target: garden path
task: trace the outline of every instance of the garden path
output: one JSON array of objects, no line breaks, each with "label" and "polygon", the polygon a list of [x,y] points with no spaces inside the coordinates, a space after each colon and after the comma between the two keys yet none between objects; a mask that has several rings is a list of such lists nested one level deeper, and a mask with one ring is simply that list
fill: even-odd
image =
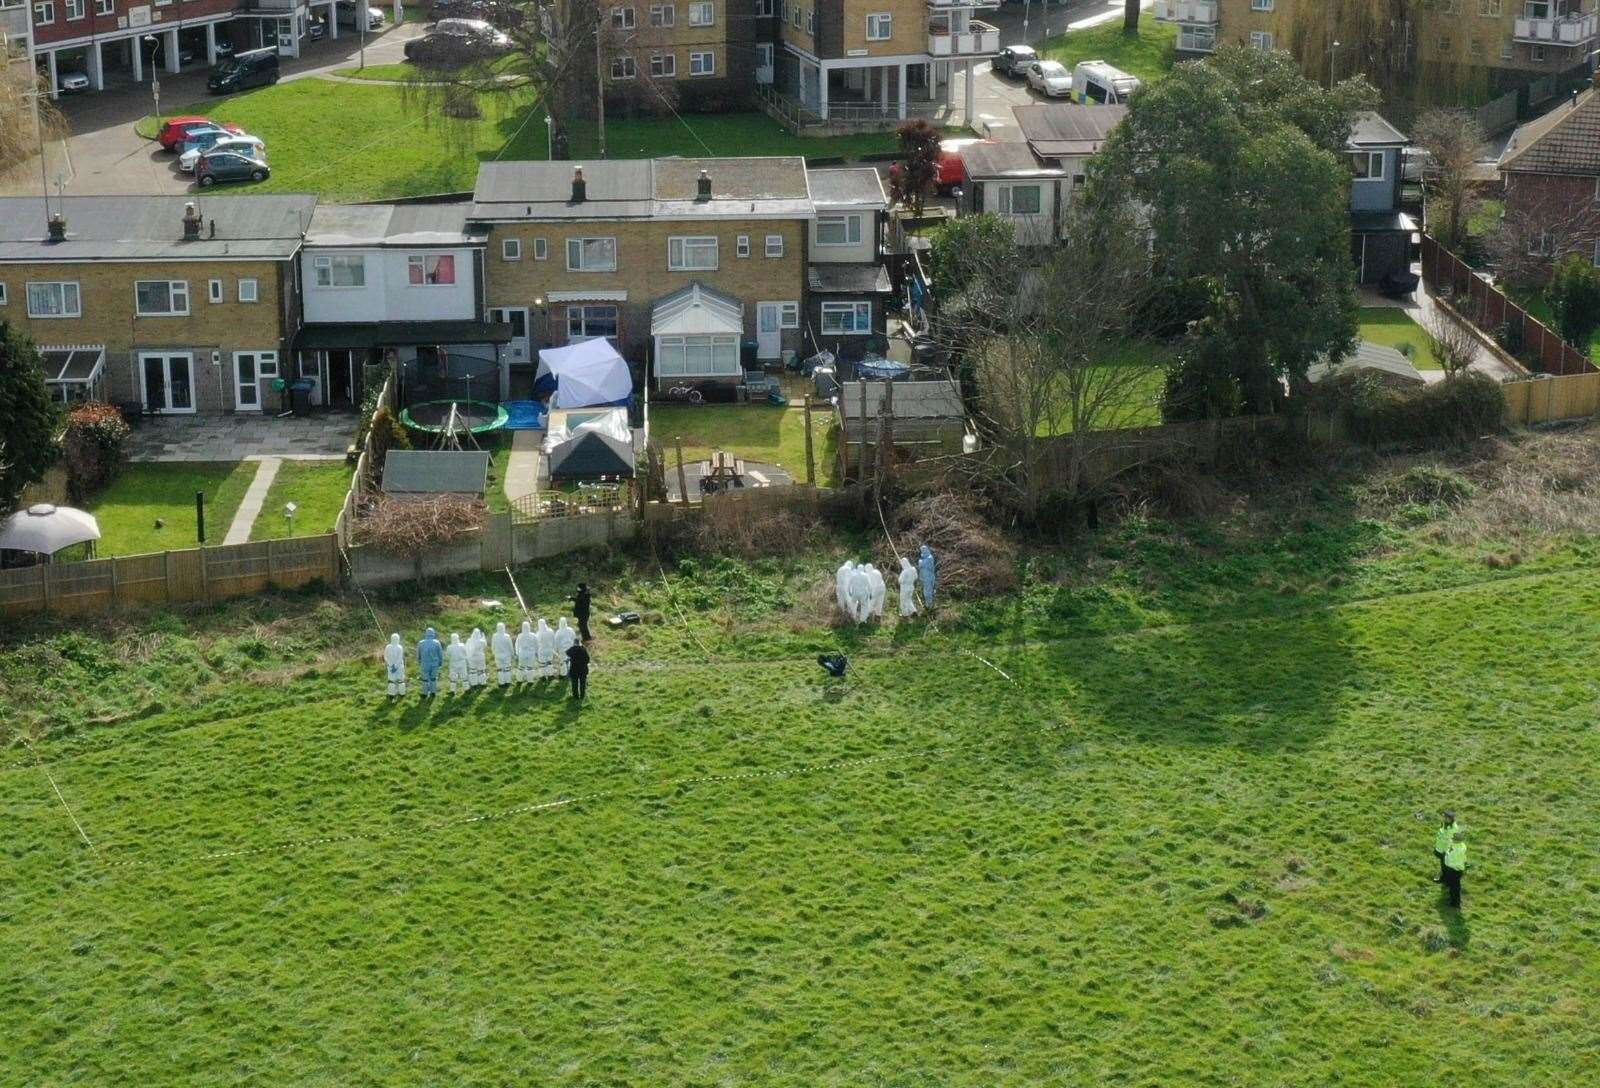
[{"label": "garden path", "polygon": [[223,542],[228,545],[248,543],[256,519],[261,511],[268,493],[282,463],[282,458],[269,456],[259,460],[256,474],[239,505]]}]

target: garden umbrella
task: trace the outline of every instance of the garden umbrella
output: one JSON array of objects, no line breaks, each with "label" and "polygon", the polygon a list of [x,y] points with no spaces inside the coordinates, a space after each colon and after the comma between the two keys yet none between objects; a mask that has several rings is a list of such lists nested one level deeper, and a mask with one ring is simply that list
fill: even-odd
[{"label": "garden umbrella", "polygon": [[7,549],[52,554],[75,544],[95,541],[102,537],[96,519],[84,511],[40,502],[10,515],[0,528],[0,549]]}]

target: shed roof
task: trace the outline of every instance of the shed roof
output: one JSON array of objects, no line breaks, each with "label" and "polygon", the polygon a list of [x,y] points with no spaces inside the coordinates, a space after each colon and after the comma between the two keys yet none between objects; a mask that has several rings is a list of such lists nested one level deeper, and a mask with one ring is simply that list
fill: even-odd
[{"label": "shed roof", "polygon": [[965,412],[959,390],[953,381],[944,378],[930,381],[899,381],[891,383],[878,381],[841,383],[840,405],[847,420],[861,417],[862,389],[866,391],[866,414],[869,418],[878,416],[888,385],[894,385],[892,408],[894,419],[965,420]]},{"label": "shed roof", "polygon": [[[212,260],[236,258],[281,259],[295,254],[318,201],[313,194],[189,196],[68,196],[50,199],[49,213],[61,212],[67,226],[64,242],[48,241],[46,203],[39,197],[0,197],[0,261],[137,260],[161,259]],[[200,239],[185,241],[183,222],[186,206],[193,204],[204,222]]]},{"label": "shed roof", "polygon": [[1369,148],[1403,146],[1410,144],[1409,138],[1375,111],[1363,111],[1356,115],[1347,146],[1353,148]]},{"label": "shed roof", "polygon": [[1019,177],[1064,177],[1064,170],[1055,164],[1047,165],[1041,162],[1026,142],[977,142],[964,147],[960,153],[968,176],[975,179]]},{"label": "shed roof", "polygon": [[809,289],[814,292],[829,294],[881,294],[890,292],[892,287],[887,270],[880,264],[852,263],[809,264],[807,271]]},{"label": "shed roof", "polygon": [[482,494],[485,490],[491,454],[484,451],[424,451],[391,449],[386,454],[382,485],[384,492],[396,494]]},{"label": "shed roof", "polygon": [[1589,89],[1572,102],[1563,103],[1547,114],[1518,128],[1500,161],[1500,169],[1504,171],[1600,177],[1600,89]]},{"label": "shed roof", "polygon": [[1324,359],[1307,368],[1307,379],[1314,383],[1335,375],[1356,370],[1369,370],[1388,375],[1413,384],[1423,384],[1426,380],[1406,356],[1395,348],[1364,340],[1358,341],[1355,352],[1333,364]]},{"label": "shed roof", "polygon": [[318,205],[311,218],[305,242],[312,246],[405,246],[482,245],[487,235],[481,228],[469,228],[467,224],[468,203],[450,204],[397,205],[393,204]]},{"label": "shed roof", "polygon": [[814,204],[819,207],[859,207],[886,208],[888,203],[880,175],[872,167],[851,167],[853,168],[819,169],[809,171],[810,192]]},{"label": "shed roof", "polygon": [[1097,153],[1111,133],[1125,118],[1128,108],[1124,105],[1081,105],[1065,103],[1037,103],[1013,107],[1013,112],[1024,137],[1038,156],[1046,158],[1083,156]]}]

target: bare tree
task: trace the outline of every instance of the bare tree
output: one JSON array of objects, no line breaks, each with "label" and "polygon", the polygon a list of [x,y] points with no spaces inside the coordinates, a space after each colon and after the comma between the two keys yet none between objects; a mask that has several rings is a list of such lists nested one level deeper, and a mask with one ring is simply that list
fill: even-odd
[{"label": "bare tree", "polygon": [[[67,135],[68,125],[48,96],[49,88],[45,80],[39,76],[32,64],[21,61],[6,63],[4,54],[0,52],[0,177],[8,173],[39,154],[42,146]],[[35,125],[35,107],[40,125]]]},{"label": "bare tree", "polygon": [[1430,202],[1429,228],[1447,248],[1459,252],[1465,239],[1467,222],[1477,203],[1472,188],[1472,174],[1484,137],[1475,116],[1466,110],[1435,109],[1422,114],[1413,128],[1414,143],[1428,155],[1424,170],[1424,182]]},{"label": "bare tree", "polygon": [[1500,224],[1488,239],[1489,254],[1501,279],[1525,290],[1543,287],[1555,262],[1569,252],[1592,256],[1600,242],[1600,211],[1594,201],[1592,189],[1542,177],[1523,179],[1514,175],[1508,179],[1506,210]]},{"label": "bare tree", "polygon": [[1468,369],[1479,357],[1481,346],[1474,331],[1462,321],[1458,321],[1437,308],[1428,320],[1424,329],[1427,340],[1435,360],[1445,372],[1447,379],[1453,379]]}]

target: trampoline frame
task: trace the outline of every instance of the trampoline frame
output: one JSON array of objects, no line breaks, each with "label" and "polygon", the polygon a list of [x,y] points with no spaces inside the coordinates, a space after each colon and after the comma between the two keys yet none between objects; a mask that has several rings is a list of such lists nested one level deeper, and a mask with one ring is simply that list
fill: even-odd
[{"label": "trampoline frame", "polygon": [[[459,404],[470,410],[476,408],[492,408],[494,415],[492,421],[467,428],[467,433],[475,435],[485,434],[502,428],[509,419],[506,409],[496,402],[455,398],[424,401],[402,409],[399,419],[406,427],[424,433],[438,435],[446,433],[444,423],[449,419],[449,405]],[[419,423],[412,414],[412,409],[442,405],[445,417],[437,424]]]}]

